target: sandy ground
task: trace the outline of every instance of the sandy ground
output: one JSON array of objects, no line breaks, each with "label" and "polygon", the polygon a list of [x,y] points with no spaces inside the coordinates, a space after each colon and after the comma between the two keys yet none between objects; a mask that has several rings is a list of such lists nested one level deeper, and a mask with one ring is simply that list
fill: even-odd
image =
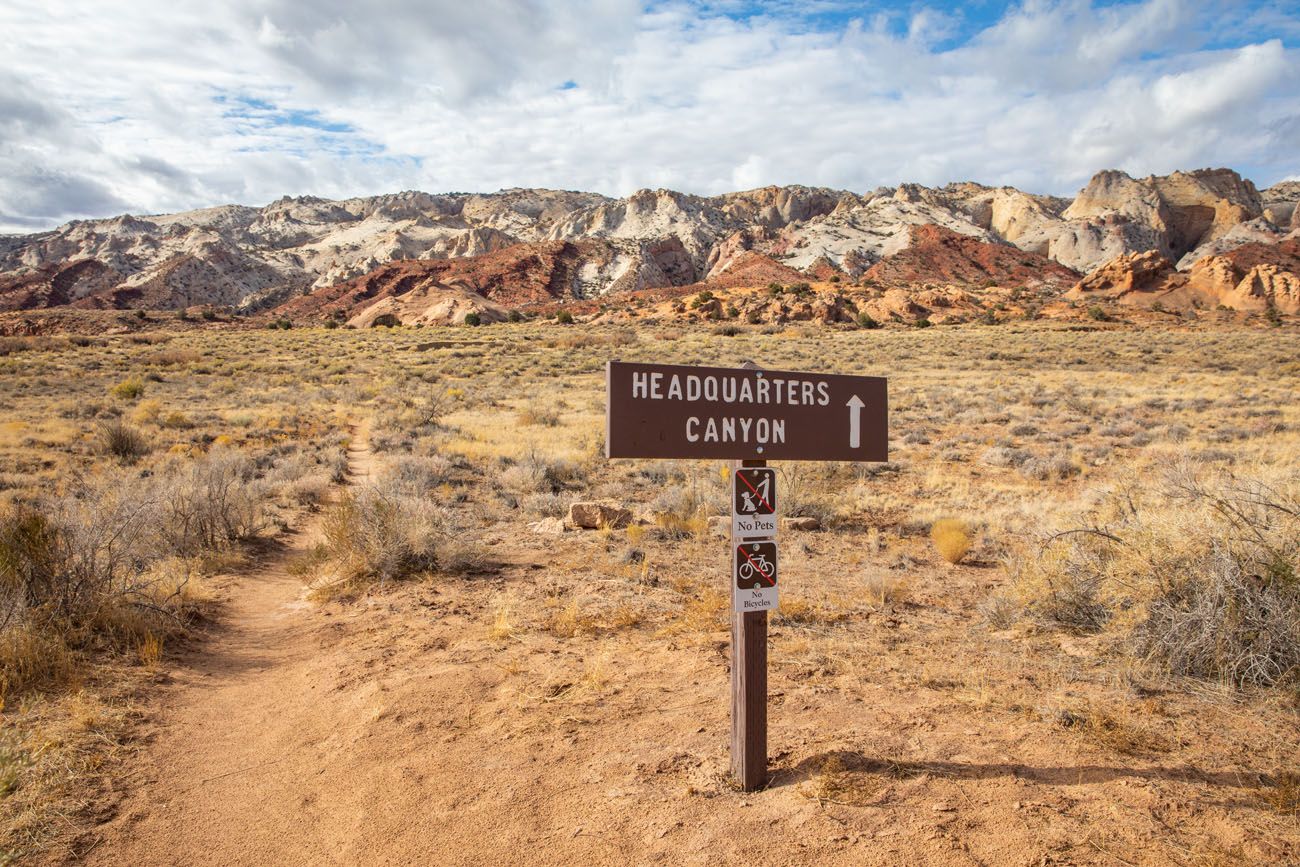
[{"label": "sandy ground", "polygon": [[[348,604],[314,605],[285,565],[314,542],[317,521],[310,521],[229,588],[220,627],[178,662],[153,704],[153,714],[88,861],[95,864],[484,864],[488,863],[1041,864],[1297,863],[1293,817],[1272,817],[1254,807],[1260,775],[1295,755],[1265,757],[1244,748],[1267,737],[1268,715],[1239,713],[1231,701],[1126,691],[1121,702],[1146,707],[1138,746],[1117,753],[1057,724],[1054,705],[1116,695],[1103,675],[1078,674],[1071,648],[975,629],[973,608],[992,582],[990,567],[917,566],[909,601],[884,608],[842,635],[843,658],[819,660],[801,652],[799,629],[775,627],[772,633],[771,786],[758,793],[738,793],[727,780],[728,657],[725,631],[624,630],[571,642],[535,632],[492,638],[493,601],[514,592],[525,606],[551,564],[596,559],[604,544],[594,532],[550,540],[502,534],[494,539],[498,568],[492,575],[401,585]],[[790,583],[813,580],[824,562],[842,562],[861,538],[811,533],[787,544]],[[363,431],[350,454],[354,478],[367,475],[372,461]],[[1052,664],[1026,665],[1024,641],[1032,641]],[[865,568],[887,576],[890,566],[868,562]]]}]

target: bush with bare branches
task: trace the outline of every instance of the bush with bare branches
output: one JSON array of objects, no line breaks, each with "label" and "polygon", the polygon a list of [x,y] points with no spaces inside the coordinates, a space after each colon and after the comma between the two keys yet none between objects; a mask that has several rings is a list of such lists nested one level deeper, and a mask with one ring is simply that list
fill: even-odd
[{"label": "bush with bare branches", "polygon": [[1300,675],[1300,480],[1294,474],[1273,483],[1184,465],[1170,472],[1161,484],[1111,491],[1088,516],[1086,525],[1051,535],[1039,550],[1017,563],[1019,592],[1028,609],[1042,619],[1080,630],[1107,630],[1118,636],[1136,653],[1174,674],[1216,679],[1240,686],[1278,684]]}]

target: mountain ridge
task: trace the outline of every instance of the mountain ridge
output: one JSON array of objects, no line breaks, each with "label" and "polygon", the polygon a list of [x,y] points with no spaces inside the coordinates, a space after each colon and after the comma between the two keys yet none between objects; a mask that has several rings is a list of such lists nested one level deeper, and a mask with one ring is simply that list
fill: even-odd
[{"label": "mountain ridge", "polygon": [[[1275,245],[1300,233],[1300,183],[1285,182],[1261,191],[1232,169],[1218,168],[1136,178],[1116,169],[1098,172],[1073,200],[965,181],[932,188],[908,183],[863,193],[802,185],[770,186],[709,196],[646,188],[622,198],[571,190],[513,188],[491,193],[428,193],[414,190],[339,200],[289,195],[263,206],[221,205],[171,214],[75,220],[50,231],[0,238],[0,311],[52,307],[183,309],[197,304],[246,311],[327,308],[298,300],[363,278],[396,261],[461,261],[458,289],[508,307],[593,299],[658,288],[712,285],[744,258],[749,270],[856,281],[887,276],[898,285],[1013,280],[1051,290],[1134,255],[1155,251],[1179,272],[1214,271],[1201,263],[1245,245]],[[501,268],[494,256],[520,246],[504,260],[541,255],[555,243],[568,244],[560,279],[548,280],[544,299],[536,290],[536,273]],[[420,310],[443,309],[461,316],[465,304],[430,304]],[[1291,257],[1283,256],[1274,266],[1291,274]],[[1014,267],[1015,250],[1035,266]],[[492,292],[477,291],[489,273]],[[922,227],[942,229],[940,242]],[[1278,280],[1265,280],[1265,295]]]}]

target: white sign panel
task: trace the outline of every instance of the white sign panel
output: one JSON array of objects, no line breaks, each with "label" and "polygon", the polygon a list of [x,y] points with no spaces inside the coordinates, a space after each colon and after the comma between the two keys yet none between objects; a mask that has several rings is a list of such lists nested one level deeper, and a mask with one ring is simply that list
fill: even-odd
[{"label": "white sign panel", "polygon": [[737,539],[751,538],[770,539],[775,537],[777,527],[776,504],[776,474],[774,468],[736,468],[732,474],[733,486],[732,535]]}]

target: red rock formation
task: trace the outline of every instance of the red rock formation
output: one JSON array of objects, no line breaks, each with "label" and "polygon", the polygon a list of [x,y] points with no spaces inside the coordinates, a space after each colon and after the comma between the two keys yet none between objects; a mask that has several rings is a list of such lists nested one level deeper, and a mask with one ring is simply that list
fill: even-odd
[{"label": "red rock formation", "polygon": [[84,259],[68,264],[47,266],[26,274],[0,276],[0,310],[23,310],[68,305],[83,297],[112,287],[120,280],[120,276],[97,259]]},{"label": "red rock formation", "polygon": [[911,228],[911,243],[905,249],[878,262],[866,272],[865,277],[889,284],[942,283],[977,285],[993,282],[998,285],[1068,285],[1079,278],[1077,273],[1043,256],[1005,245],[993,244],[934,225],[919,225]]},{"label": "red rock formation", "polygon": [[395,261],[381,266],[361,277],[293,299],[276,309],[275,314],[296,318],[350,317],[380,299],[404,295],[416,290],[427,293],[431,286],[439,286],[472,292],[507,307],[520,307],[553,301],[567,295],[584,257],[580,245],[558,241],[536,244],[519,244],[503,250],[479,256],[455,259]]}]

